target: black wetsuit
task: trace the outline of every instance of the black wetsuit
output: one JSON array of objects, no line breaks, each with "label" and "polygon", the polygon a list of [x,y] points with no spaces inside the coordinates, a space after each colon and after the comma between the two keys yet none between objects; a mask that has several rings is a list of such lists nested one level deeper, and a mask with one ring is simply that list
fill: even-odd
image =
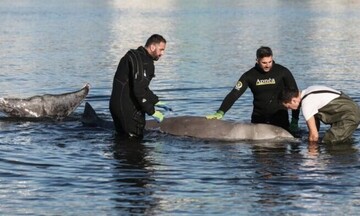
[{"label": "black wetsuit", "polygon": [[[267,123],[282,127],[287,130],[289,130],[289,118],[287,109],[278,102],[278,95],[285,87],[297,89],[297,85],[293,76],[287,68],[274,62],[273,61],[273,66],[269,72],[264,72],[257,64],[252,68],[241,76],[236,85],[228,95],[226,96],[219,109],[225,113],[226,113],[240,96],[245,92],[248,87],[250,88],[254,96],[253,103],[253,111],[251,119],[251,123]],[[297,119],[299,118],[299,110],[294,110],[291,116]]]},{"label": "black wetsuit", "polygon": [[118,133],[122,135],[126,135],[142,137],[146,121],[145,120],[145,113],[151,115],[155,113],[154,105],[159,101],[157,96],[148,88],[151,80],[154,76],[155,68],[153,60],[144,47],[140,47],[137,49],[128,51],[125,56],[121,59],[114,77],[112,91],[109,106],[114,123],[115,128]]}]

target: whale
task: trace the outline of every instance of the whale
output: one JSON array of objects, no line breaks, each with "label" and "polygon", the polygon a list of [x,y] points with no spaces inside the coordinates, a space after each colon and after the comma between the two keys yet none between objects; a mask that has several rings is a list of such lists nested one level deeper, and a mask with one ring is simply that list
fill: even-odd
[{"label": "whale", "polygon": [[210,120],[200,116],[180,116],[176,117],[165,118],[161,123],[151,120],[147,121],[145,129],[150,130],[157,130],[161,132],[177,136],[181,136],[190,137],[208,140],[235,141],[244,140],[273,140],[290,139],[294,138],[289,132],[280,127],[268,124],[243,123],[232,121],[213,119]]},{"label": "whale", "polygon": [[6,115],[10,117],[23,118],[50,118],[60,120],[70,115],[79,106],[89,93],[90,88],[90,84],[86,83],[81,89],[76,91],[59,94],[52,94],[36,95],[31,97],[25,98],[0,98],[0,112],[2,112]]},{"label": "whale", "polygon": [[[178,116],[174,117],[170,117],[166,118],[160,123],[154,120],[146,120],[145,131],[155,131],[176,136],[188,137],[209,140],[229,141],[250,140],[293,140],[294,138],[292,134],[280,127],[268,124],[263,124],[243,123],[234,121],[222,120],[210,120],[200,116]],[[83,114],[81,120],[84,126],[105,128],[108,129],[114,129],[113,121],[108,121],[100,118],[90,104],[86,102]]]}]

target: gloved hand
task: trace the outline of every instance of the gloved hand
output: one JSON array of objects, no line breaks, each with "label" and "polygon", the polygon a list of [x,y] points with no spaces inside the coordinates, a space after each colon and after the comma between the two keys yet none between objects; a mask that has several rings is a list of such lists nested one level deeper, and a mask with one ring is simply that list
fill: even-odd
[{"label": "gloved hand", "polygon": [[164,118],[164,116],[161,112],[156,110],[152,116],[158,123],[162,122]]},{"label": "gloved hand", "polygon": [[291,119],[290,128],[289,128],[292,133],[293,131],[293,133],[298,131],[299,130],[298,125],[298,119],[292,118]]},{"label": "gloved hand", "polygon": [[160,101],[156,103],[155,106],[163,109],[166,111],[173,111],[171,107],[166,105],[166,103],[161,101]]},{"label": "gloved hand", "polygon": [[224,115],[224,112],[220,110],[219,109],[216,113],[209,115],[206,116],[207,119],[222,119]]}]

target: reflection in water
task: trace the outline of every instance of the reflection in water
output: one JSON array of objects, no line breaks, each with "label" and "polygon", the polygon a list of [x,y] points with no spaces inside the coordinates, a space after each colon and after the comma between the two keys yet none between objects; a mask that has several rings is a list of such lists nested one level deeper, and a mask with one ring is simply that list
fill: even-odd
[{"label": "reflection in water", "polygon": [[118,164],[115,166],[114,175],[116,183],[116,197],[112,199],[117,203],[115,208],[121,210],[121,212],[125,212],[137,214],[150,213],[152,208],[156,206],[158,202],[152,196],[154,192],[150,184],[155,181],[151,162],[147,158],[149,149],[145,146],[143,142],[136,139],[126,139],[122,137],[116,136],[112,148],[114,160],[115,158]]},{"label": "reflection in water", "polygon": [[356,144],[353,139],[351,139],[347,141],[347,142],[335,144],[322,144],[321,148],[324,148],[324,153],[325,153],[332,156],[330,157],[334,160],[334,164],[339,163],[339,164],[348,165],[354,165],[358,163],[359,159],[358,154],[359,152],[357,147]]},{"label": "reflection in water", "polygon": [[308,152],[310,156],[318,156],[320,152],[319,144],[316,142],[309,142],[308,145]]},{"label": "reflection in water", "polygon": [[286,190],[285,188],[297,181],[299,177],[296,171],[298,168],[294,162],[302,159],[302,157],[298,143],[274,143],[270,144],[264,144],[254,145],[252,149],[254,160],[256,164],[254,187],[262,193],[257,194],[259,195],[257,202],[266,209],[262,210],[265,212],[269,210],[274,211],[273,208],[283,204],[285,201],[289,203],[294,203],[299,199],[299,195]]},{"label": "reflection in water", "polygon": [[[63,93],[89,81],[92,86],[89,97],[93,107],[109,119],[108,102],[113,76],[121,56],[129,49],[143,45],[149,35],[156,32],[168,39],[167,49],[163,59],[156,63],[156,76],[152,89],[176,111],[167,115],[205,115],[217,108],[238,77],[255,63],[255,50],[262,45],[268,45],[276,51],[275,60],[287,66],[293,73],[301,89],[313,84],[323,84],[347,92],[356,102],[360,102],[358,63],[353,58],[360,55],[360,1],[354,0],[343,1],[333,0],[323,1],[319,0],[303,1],[270,0],[265,8],[262,1],[230,0],[215,1],[161,0],[146,1],[140,0],[80,0],[67,2],[52,0],[1,0],[0,9],[0,78],[0,96],[25,97],[44,92]],[[306,137],[300,144],[254,144],[247,142],[229,144],[177,139],[156,136],[154,143],[146,141],[139,143],[113,138],[111,132],[80,130],[70,137],[68,133],[79,126],[77,122],[57,123],[61,127],[40,123],[33,124],[0,122],[0,149],[1,155],[0,168],[1,196],[0,215],[24,214],[43,215],[75,210],[71,214],[116,215],[144,214],[155,215],[212,215],[271,215],[357,215],[360,209],[359,158],[360,130],[355,131],[353,143],[341,145],[308,145]],[[251,92],[247,92],[226,116],[228,120],[245,121],[249,119],[252,103]],[[44,169],[38,166],[22,165],[22,161],[34,161],[55,165]],[[301,118],[299,127],[306,128],[305,121]],[[55,183],[66,184],[54,188]]]},{"label": "reflection in water", "polygon": [[[300,147],[306,143],[296,144],[253,145],[252,151],[256,166],[254,181],[254,190],[259,191],[258,195],[257,203],[261,205],[262,211],[267,213],[276,211],[278,213],[282,211],[288,213],[292,211],[299,212],[306,211],[310,211],[316,214],[326,211],[334,206],[328,204],[319,206],[317,201],[320,196],[334,201],[330,202],[335,206],[348,199],[346,194],[360,194],[359,191],[354,190],[358,177],[346,171],[352,167],[357,167],[359,161],[358,154],[358,150],[354,145],[355,143],[350,142],[342,144],[332,145],[310,143],[307,150]],[[293,206],[292,210],[284,207],[285,202],[287,206]]]}]

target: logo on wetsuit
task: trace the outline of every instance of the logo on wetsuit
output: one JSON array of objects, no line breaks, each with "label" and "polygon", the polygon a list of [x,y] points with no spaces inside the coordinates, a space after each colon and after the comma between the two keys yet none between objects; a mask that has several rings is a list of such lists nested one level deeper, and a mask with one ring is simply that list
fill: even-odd
[{"label": "logo on wetsuit", "polygon": [[235,86],[236,91],[237,90],[241,90],[240,89],[242,86],[242,82],[240,81],[238,81]]},{"label": "logo on wetsuit", "polygon": [[270,79],[265,79],[261,80],[257,79],[256,84],[257,86],[262,85],[269,85],[276,84],[276,82],[274,78],[268,78]]}]

